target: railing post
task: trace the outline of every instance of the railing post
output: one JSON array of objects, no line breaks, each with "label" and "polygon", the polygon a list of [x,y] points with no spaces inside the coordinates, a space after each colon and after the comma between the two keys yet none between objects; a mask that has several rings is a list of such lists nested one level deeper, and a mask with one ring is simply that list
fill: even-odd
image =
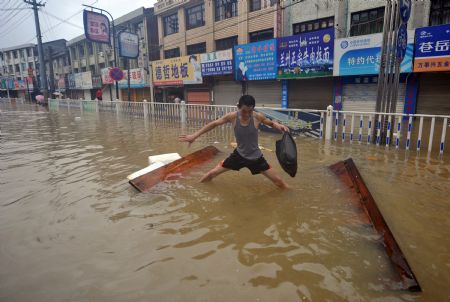
[{"label": "railing post", "polygon": [[181,123],[184,124],[186,123],[186,106],[185,101],[181,101],[180,109]]},{"label": "railing post", "polygon": [[435,124],[435,117],[432,117],[430,129],[429,139],[428,146],[428,152],[431,152],[432,150],[433,140]]},{"label": "railing post", "polygon": [[115,106],[116,114],[119,115],[119,103],[117,99],[116,98]]},{"label": "railing post", "polygon": [[155,107],[154,102],[155,101],[151,100],[150,105],[150,113],[152,118],[154,118]]},{"label": "railing post", "polygon": [[99,102],[97,99],[95,102],[96,108],[96,112],[99,113]]},{"label": "railing post", "polygon": [[324,126],[324,112],[321,112],[320,123],[320,138],[323,139],[323,138],[324,132],[323,134]]},{"label": "railing post", "polygon": [[443,123],[442,133],[441,137],[440,148],[440,155],[443,155],[445,145],[446,131],[448,120],[448,118],[444,118]]},{"label": "railing post", "polygon": [[327,108],[326,124],[326,128],[325,139],[329,141],[330,139],[331,141],[332,134],[333,116],[333,106],[331,105],[330,104]]},{"label": "railing post", "polygon": [[144,99],[143,102],[144,118],[147,119],[148,115],[148,103],[146,99]]}]

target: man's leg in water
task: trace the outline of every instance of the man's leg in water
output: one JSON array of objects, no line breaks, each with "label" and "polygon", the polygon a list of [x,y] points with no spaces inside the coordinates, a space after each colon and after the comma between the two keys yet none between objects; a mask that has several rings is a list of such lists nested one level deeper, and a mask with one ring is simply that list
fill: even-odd
[{"label": "man's leg in water", "polygon": [[223,167],[222,166],[222,162],[216,166],[216,167],[211,170],[201,178],[200,182],[206,182],[210,181],[215,177],[225,172],[231,170]]},{"label": "man's leg in water", "polygon": [[284,189],[288,189],[289,187],[285,181],[271,168],[267,170],[260,173],[262,174],[272,181],[272,182],[280,188]]}]

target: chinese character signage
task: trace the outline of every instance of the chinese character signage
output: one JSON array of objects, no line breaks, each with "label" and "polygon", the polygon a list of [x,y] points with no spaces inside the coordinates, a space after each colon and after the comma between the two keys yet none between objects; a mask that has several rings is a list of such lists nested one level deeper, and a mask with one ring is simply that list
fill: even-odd
[{"label": "chinese character signage", "polygon": [[[376,34],[337,39],[335,40],[334,55],[334,62],[333,75],[336,76],[359,75],[365,75],[378,74],[381,61],[381,56],[382,34]],[[408,42],[405,55],[400,67],[401,73],[407,73],[412,72],[412,61],[414,42],[413,31],[408,31]]]},{"label": "chinese character signage", "polygon": [[417,28],[415,32],[415,49],[414,72],[445,71],[450,70],[450,24],[430,27]]},{"label": "chinese character signage", "polygon": [[235,79],[239,81],[254,80],[259,80],[276,79],[276,47],[277,43],[276,39],[269,40],[234,46],[234,69]]},{"label": "chinese character signage", "polygon": [[[134,69],[130,69],[130,88],[139,88],[148,87],[149,85],[146,81],[145,73],[143,69],[144,68],[138,68]],[[124,69],[124,75],[123,79],[118,82],[119,88],[123,89],[128,87],[128,71]]]},{"label": "chinese character signage", "polygon": [[119,55],[122,57],[130,58],[135,59],[139,56],[139,38],[137,34],[135,34],[128,32],[120,32],[119,35],[118,39],[119,43]]},{"label": "chinese character signage", "polygon": [[111,78],[110,73],[111,68],[107,67],[109,68],[105,68],[101,69],[101,73],[102,83],[105,85],[110,84],[114,84],[114,80]]},{"label": "chinese character signage", "polygon": [[190,56],[186,56],[157,61],[153,62],[153,82],[155,86],[171,85],[196,84],[200,84],[203,82],[202,77],[200,61],[200,55],[192,55]]},{"label": "chinese character signage", "polygon": [[233,73],[233,67],[232,56],[233,50],[229,49],[227,50],[214,52],[203,54],[201,54],[201,62],[202,76],[206,76],[225,75]]},{"label": "chinese character signage", "polygon": [[110,44],[110,34],[109,19],[105,15],[92,11],[84,10],[83,17],[84,26],[85,34],[86,38],[92,42],[105,43]]},{"label": "chinese character signage", "polygon": [[76,89],[91,89],[93,88],[92,81],[92,76],[90,71],[87,72],[77,73],[68,76],[69,86],[69,88]]},{"label": "chinese character signage", "polygon": [[331,28],[293,36],[278,38],[278,52],[277,56],[278,70],[278,74],[277,78],[282,79],[327,76],[333,76],[333,60],[334,38],[334,28]]}]

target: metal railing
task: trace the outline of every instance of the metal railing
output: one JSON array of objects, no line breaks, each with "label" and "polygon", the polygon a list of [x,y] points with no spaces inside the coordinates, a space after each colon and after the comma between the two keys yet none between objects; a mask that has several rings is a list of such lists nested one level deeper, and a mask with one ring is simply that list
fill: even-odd
[{"label": "metal railing", "polygon": [[[387,113],[348,111],[334,111],[332,105],[325,110],[303,109],[287,109],[263,107],[255,108],[271,118],[289,127],[293,132],[336,143],[366,144],[398,149],[435,152],[443,156],[445,148],[450,139],[446,137],[450,120],[450,116],[438,115]],[[149,102],[99,101],[60,99],[49,99],[49,106],[50,110],[58,110],[62,108],[73,109],[89,112],[114,112],[118,115],[126,115],[139,118],[179,122],[183,124],[201,126],[237,109],[236,106],[191,104],[157,103]],[[26,102],[20,99],[12,99],[8,102]]]}]

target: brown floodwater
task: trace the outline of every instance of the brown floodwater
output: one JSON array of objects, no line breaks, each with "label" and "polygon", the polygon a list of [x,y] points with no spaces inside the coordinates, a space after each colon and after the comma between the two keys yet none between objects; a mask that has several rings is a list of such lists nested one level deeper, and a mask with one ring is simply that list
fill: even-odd
[{"label": "brown floodwater", "polygon": [[[263,151],[268,161],[286,180],[292,189],[282,192],[261,175],[252,176],[248,170],[225,173],[207,184],[198,183],[200,176],[230,153],[233,139],[228,127],[218,128],[196,141],[190,148],[176,139],[181,132],[197,130],[196,124],[182,129],[178,123],[165,121],[145,121],[141,118],[105,112],[80,114],[77,110],[53,112],[31,105],[13,106],[0,103],[0,301],[377,301],[450,301],[450,158],[365,145],[327,144],[314,138],[297,137],[300,170],[294,179],[281,170],[273,151]],[[362,221],[347,189],[327,166],[348,157],[353,158],[422,287],[422,293],[403,291],[378,235]],[[139,193],[127,183],[126,176],[146,166],[150,155],[174,152],[184,155],[212,143],[222,151],[215,160],[156,186],[148,193]],[[260,133],[260,145],[273,150],[280,135]]]}]

